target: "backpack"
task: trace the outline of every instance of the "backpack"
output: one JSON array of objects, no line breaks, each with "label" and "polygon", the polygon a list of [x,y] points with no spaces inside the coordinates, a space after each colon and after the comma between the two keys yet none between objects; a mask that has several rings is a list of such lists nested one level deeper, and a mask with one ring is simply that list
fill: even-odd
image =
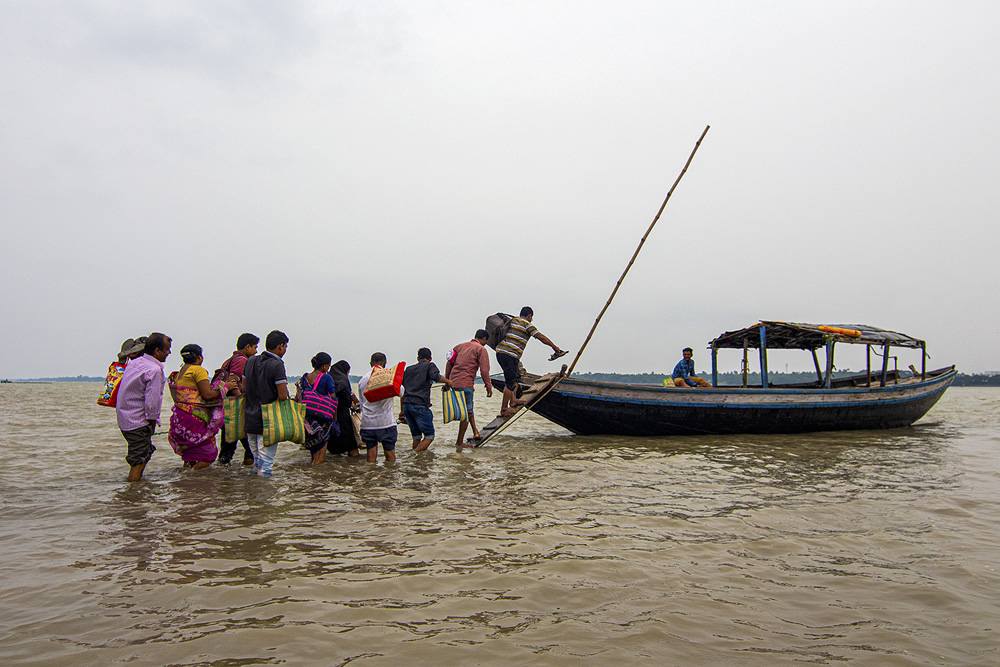
[{"label": "backpack", "polygon": [[242,393],[243,383],[243,379],[230,372],[230,365],[235,355],[234,355],[223,363],[222,367],[216,370],[213,374],[210,382],[213,384],[218,381],[224,382],[224,383],[228,382],[230,377],[237,377],[237,386]]},{"label": "backpack", "polygon": [[211,383],[215,383],[217,381],[227,382],[231,374],[229,368],[233,357],[230,357],[225,361],[221,367],[214,372],[211,379]]},{"label": "backpack", "polygon": [[498,344],[502,342],[507,334],[514,316],[503,313],[497,313],[486,318],[485,328],[488,334],[487,345],[495,351]]}]

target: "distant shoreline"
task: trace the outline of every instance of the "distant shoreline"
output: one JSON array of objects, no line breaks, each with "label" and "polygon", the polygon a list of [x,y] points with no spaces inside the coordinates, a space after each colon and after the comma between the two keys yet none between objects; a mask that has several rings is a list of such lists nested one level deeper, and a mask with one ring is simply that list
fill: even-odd
[{"label": "distant shoreline", "polygon": [[[622,374],[618,373],[588,373],[573,374],[576,378],[589,380],[658,386],[662,384],[663,378],[670,377],[669,373]],[[53,377],[18,379],[3,379],[2,384],[86,383],[104,383],[105,377],[81,376],[71,377]],[[988,373],[966,374],[959,373],[952,386],[975,386],[1000,387],[1000,373]],[[791,372],[769,372],[769,380],[778,384],[815,380],[815,373]],[[719,373],[720,385],[739,385],[741,378],[738,372]],[[759,374],[751,373],[749,377],[749,385],[759,383]],[[848,370],[835,372],[834,376],[849,375],[857,372]],[[361,376],[350,375],[349,379],[355,383],[359,381]],[[476,384],[482,384],[482,380],[477,378]],[[698,375],[708,375],[703,372]]]},{"label": "distant shoreline", "polygon": [[77,376],[75,377],[34,378],[10,379],[4,379],[0,381],[4,384],[28,384],[55,383],[59,382],[63,383],[68,382],[83,382],[87,383],[94,382],[99,382],[104,383],[105,377],[93,377]]}]

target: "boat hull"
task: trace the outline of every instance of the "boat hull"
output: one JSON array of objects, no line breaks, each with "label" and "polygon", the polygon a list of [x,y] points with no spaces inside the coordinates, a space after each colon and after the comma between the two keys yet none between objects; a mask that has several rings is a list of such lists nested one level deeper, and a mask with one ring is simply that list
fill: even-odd
[{"label": "boat hull", "polygon": [[688,389],[596,382],[566,378],[531,407],[533,411],[579,435],[667,436],[674,435],[785,433],[843,430],[864,430],[906,427],[924,415],[938,400],[955,378],[955,370],[949,370],[938,376],[922,381],[913,379],[883,388],[805,389],[744,389],[738,388]]}]

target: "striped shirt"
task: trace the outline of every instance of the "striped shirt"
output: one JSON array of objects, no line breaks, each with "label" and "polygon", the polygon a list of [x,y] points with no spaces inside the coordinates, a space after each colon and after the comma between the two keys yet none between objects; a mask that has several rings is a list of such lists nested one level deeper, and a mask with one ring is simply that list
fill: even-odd
[{"label": "striped shirt", "polygon": [[538,332],[537,328],[527,320],[521,317],[515,317],[511,322],[506,336],[501,343],[497,345],[496,352],[506,354],[519,360],[529,339]]},{"label": "striped shirt", "polygon": [[159,425],[165,379],[164,375],[163,364],[150,355],[146,354],[128,362],[120,383],[117,397],[116,412],[118,426],[123,432],[145,427],[151,420]]}]

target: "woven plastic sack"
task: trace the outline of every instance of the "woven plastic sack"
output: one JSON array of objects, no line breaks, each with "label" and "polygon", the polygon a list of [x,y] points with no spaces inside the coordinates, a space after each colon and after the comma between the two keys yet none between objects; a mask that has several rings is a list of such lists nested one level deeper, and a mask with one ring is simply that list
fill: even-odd
[{"label": "woven plastic sack", "polygon": [[298,444],[304,444],[306,435],[305,426],[305,407],[299,402],[291,400],[278,400],[262,406],[263,430],[263,436],[264,446],[270,446],[280,442],[290,442]]},{"label": "woven plastic sack", "polygon": [[229,443],[238,441],[246,437],[245,424],[245,400],[243,396],[236,396],[223,398],[224,420],[224,425],[223,429],[225,442]]},{"label": "woven plastic sack", "polygon": [[443,422],[448,423],[452,421],[463,421],[468,420],[468,411],[464,391],[457,391],[451,388],[445,387],[443,390]]}]

